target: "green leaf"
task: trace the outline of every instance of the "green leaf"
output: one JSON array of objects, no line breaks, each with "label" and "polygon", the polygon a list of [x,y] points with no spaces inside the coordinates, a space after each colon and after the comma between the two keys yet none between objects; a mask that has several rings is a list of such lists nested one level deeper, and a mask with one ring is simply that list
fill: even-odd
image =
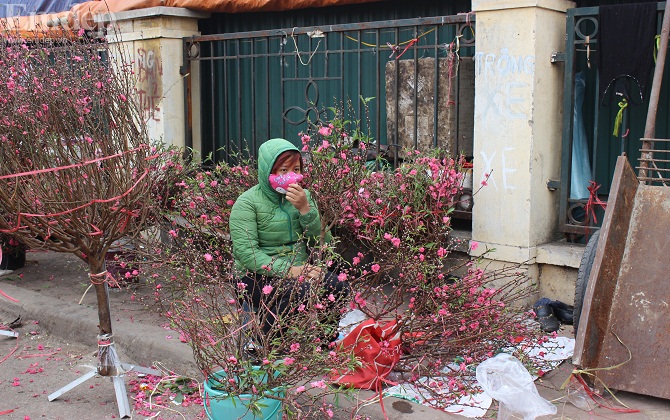
[{"label": "green leaf", "polygon": [[179,393],[178,392],[173,400],[176,404],[181,405],[184,399],[184,395],[180,392]]}]

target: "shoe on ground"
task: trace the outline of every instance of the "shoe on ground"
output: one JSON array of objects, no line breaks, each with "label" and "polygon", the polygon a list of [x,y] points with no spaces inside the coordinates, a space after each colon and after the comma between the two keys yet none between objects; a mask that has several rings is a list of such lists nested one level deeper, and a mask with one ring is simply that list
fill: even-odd
[{"label": "shoe on ground", "polygon": [[573,325],[573,317],[574,307],[559,301],[552,301],[549,305],[552,309],[553,313],[560,322],[560,323],[564,324]]},{"label": "shoe on ground", "polygon": [[548,303],[550,302],[544,302],[541,298],[533,307],[536,316],[535,318],[540,325],[541,329],[546,332],[553,332],[558,330],[560,326],[560,323],[557,317],[554,314],[553,309]]}]

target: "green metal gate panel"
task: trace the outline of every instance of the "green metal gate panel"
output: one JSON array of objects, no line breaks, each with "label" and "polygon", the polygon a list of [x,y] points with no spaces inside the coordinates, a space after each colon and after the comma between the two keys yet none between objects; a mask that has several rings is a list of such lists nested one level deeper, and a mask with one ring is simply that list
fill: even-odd
[{"label": "green metal gate panel", "polygon": [[[584,217],[584,208],[589,200],[583,199],[573,199],[569,198],[573,132],[574,88],[575,74],[583,71],[586,81],[584,104],[582,110],[589,149],[592,174],[591,178],[598,186],[597,195],[601,200],[607,201],[617,157],[625,152],[633,165],[637,165],[648,107],[649,93],[651,86],[651,76],[647,85],[644,102],[638,106],[628,106],[623,116],[622,127],[618,136],[612,134],[619,107],[614,99],[609,106],[602,106],[599,101],[597,60],[599,7],[586,7],[568,10],[565,62],[563,131],[561,177],[560,231],[575,234],[579,236],[597,229],[603,217],[603,211],[597,207],[596,215],[598,224],[592,219]],[[670,137],[670,76],[667,70],[664,75],[658,111],[656,137],[663,138]],[[665,2],[658,2],[657,33],[659,33]],[[608,0],[607,4],[616,3]]]},{"label": "green metal gate panel", "polygon": [[[189,65],[199,65],[202,85],[203,153],[213,153],[215,160],[228,159],[236,152],[255,151],[259,144],[269,138],[282,137],[299,144],[299,132],[306,130],[309,124],[318,124],[329,117],[329,108],[351,105],[353,119],[360,120],[367,131],[381,144],[403,147],[417,147],[420,139],[431,138],[432,146],[450,149],[453,153],[472,150],[471,126],[459,132],[458,112],[447,108],[458,109],[458,96],[461,78],[458,69],[462,60],[464,68],[472,70],[472,57],[474,53],[474,15],[463,15],[272,30],[197,36],[187,39],[185,48],[189,53]],[[425,117],[426,108],[417,109],[417,104],[427,98],[433,101],[432,116]],[[409,117],[415,119],[404,126],[396,121],[389,123],[386,118],[389,110],[399,122]],[[443,121],[456,116],[453,130],[441,126]],[[368,113],[363,106],[361,98],[375,98],[368,102]],[[432,122],[432,132],[426,133],[426,117]],[[446,144],[446,131],[454,138]],[[413,104],[413,108],[400,106],[408,101]],[[407,144],[407,138],[411,138],[414,144]]]}]

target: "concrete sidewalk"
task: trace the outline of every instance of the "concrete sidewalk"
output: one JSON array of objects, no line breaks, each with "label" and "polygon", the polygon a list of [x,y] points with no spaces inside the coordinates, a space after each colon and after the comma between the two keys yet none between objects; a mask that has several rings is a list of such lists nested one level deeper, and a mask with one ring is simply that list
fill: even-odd
[{"label": "concrete sidewalk", "polygon": [[[9,322],[21,314],[24,319],[38,320],[40,326],[52,335],[90,346],[92,353],[97,349],[96,340],[98,315],[95,294],[91,289],[83,299],[82,304],[78,304],[89,284],[86,268],[74,255],[38,251],[28,253],[26,267],[0,278],[0,290],[19,301],[14,303],[0,296],[0,321]],[[153,288],[140,282],[128,289],[110,291],[110,305],[116,344],[123,362],[149,366],[157,362],[179,373],[199,378],[190,347],[178,340],[179,334],[168,328],[168,321],[154,310]],[[623,414],[603,408],[597,408],[589,412],[583,411],[568,403],[564,392],[559,389],[571,371],[570,359],[536,383],[540,394],[557,405],[558,412],[555,418],[597,418],[662,419],[670,418],[670,401],[626,393],[616,394],[625,404],[642,412],[633,414]],[[392,398],[384,398],[384,408],[389,419],[425,420],[440,419],[464,419],[460,415],[449,414],[403,400]],[[359,412],[373,419],[384,419],[380,404],[374,402]],[[372,392],[362,392],[358,395],[361,400],[374,397]],[[564,335],[571,336],[571,330],[563,330]],[[489,416],[495,417],[495,411],[489,410]]]},{"label": "concrete sidewalk", "polygon": [[[9,275],[1,277],[0,289],[19,302],[12,302],[6,299],[0,299],[0,314],[5,320],[13,319],[20,314],[23,318],[39,320],[39,325],[50,333],[64,339],[97,347],[98,317],[95,291],[90,289],[81,304],[77,304],[88,286],[88,276],[85,265],[73,255],[47,252],[34,252],[28,254],[26,266]],[[197,371],[190,346],[178,340],[179,334],[166,328],[168,322],[146,304],[147,286],[138,286],[133,289],[124,290],[110,289],[110,307],[116,348],[134,363],[149,366],[158,360],[168,366],[179,367],[179,371],[185,374],[195,375]]]}]

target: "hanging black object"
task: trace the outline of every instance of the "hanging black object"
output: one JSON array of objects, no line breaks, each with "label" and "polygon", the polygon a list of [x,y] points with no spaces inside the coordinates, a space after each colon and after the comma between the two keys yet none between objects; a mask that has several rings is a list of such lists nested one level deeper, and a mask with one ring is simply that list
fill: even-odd
[{"label": "hanging black object", "polygon": [[602,105],[608,105],[614,95],[614,100],[618,102],[625,98],[630,105],[640,105],[644,99],[645,89],[653,63],[653,51],[656,32],[657,8],[657,2],[646,3],[600,6],[599,11],[598,59],[599,77],[599,85]]}]

